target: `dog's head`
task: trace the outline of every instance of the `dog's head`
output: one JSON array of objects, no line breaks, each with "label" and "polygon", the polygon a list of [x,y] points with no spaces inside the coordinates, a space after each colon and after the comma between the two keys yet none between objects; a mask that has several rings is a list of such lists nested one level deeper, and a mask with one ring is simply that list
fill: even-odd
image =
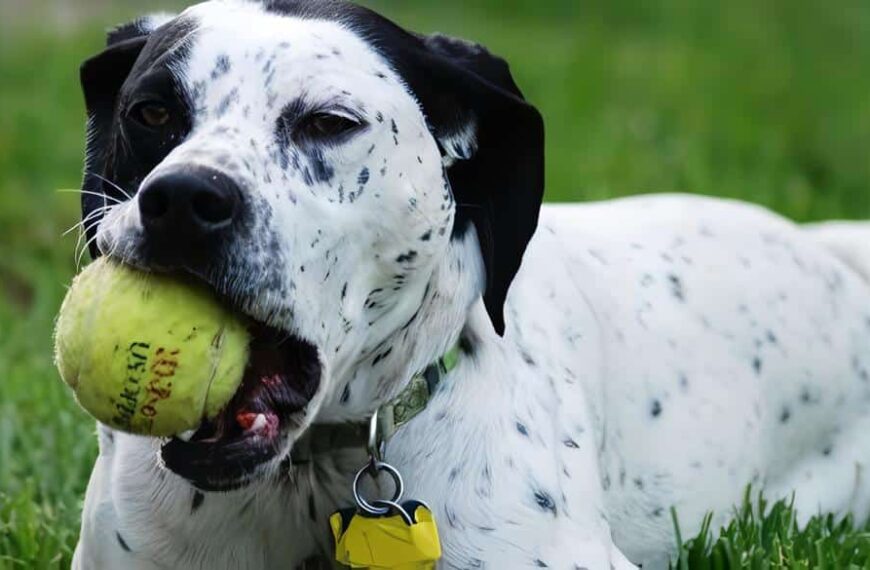
[{"label": "dog's head", "polygon": [[107,255],[147,270],[187,273],[207,283],[229,304],[249,318],[254,338],[246,380],[225,414],[203,426],[191,441],[172,440],[161,449],[166,466],[204,488],[226,488],[272,472],[310,422],[363,419],[455,337],[469,308],[482,298],[496,332],[503,332],[503,303],[537,221],[543,188],[543,126],[538,112],[525,102],[504,61],[479,46],[441,36],[416,36],[366,9],[333,0],[215,0],[192,7],[180,15],[148,17],[111,32],[107,49],[82,65],[82,80],[89,116],[89,134],[82,206],[93,255]]}]

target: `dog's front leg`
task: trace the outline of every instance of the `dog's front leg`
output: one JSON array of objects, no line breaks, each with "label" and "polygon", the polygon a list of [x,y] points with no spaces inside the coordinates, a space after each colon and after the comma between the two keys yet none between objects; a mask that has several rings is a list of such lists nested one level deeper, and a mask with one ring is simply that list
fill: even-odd
[{"label": "dog's front leg", "polygon": [[72,562],[71,570],[92,570],[122,568],[133,570],[164,570],[149,560],[141,560],[132,555],[130,547],[118,529],[118,522],[112,498],[112,479],[115,444],[113,432],[101,426],[98,429],[100,453],[93,468],[87,489],[83,507],[80,537]]},{"label": "dog's front leg", "polygon": [[113,432],[101,426],[99,430],[101,451],[90,480],[83,513],[81,538],[74,559],[73,570],[268,570],[272,568],[295,569],[319,551],[308,517],[300,515],[303,503],[292,492],[293,486],[265,481],[235,491],[206,493],[199,491],[182,479],[159,465],[156,440]]}]

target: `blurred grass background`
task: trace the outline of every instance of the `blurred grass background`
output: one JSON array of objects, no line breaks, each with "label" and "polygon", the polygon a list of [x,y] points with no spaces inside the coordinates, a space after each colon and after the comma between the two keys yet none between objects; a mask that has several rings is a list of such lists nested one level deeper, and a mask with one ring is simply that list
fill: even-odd
[{"label": "blurred grass background", "polygon": [[[542,109],[548,128],[548,198],[552,200],[592,200],[641,192],[680,191],[735,197],[761,203],[798,220],[870,217],[870,4],[864,0],[511,0],[372,0],[370,4],[408,27],[474,38],[508,59],[527,96]],[[75,406],[57,378],[50,353],[53,318],[74,269],[75,236],[61,237],[77,220],[77,195],[56,193],[57,188],[77,188],[81,170],[84,116],[77,80],[78,63],[101,48],[103,28],[138,13],[173,6],[173,2],[139,2],[132,0],[0,0],[0,568],[66,568],[75,542],[81,500],[95,452],[92,424]]]}]

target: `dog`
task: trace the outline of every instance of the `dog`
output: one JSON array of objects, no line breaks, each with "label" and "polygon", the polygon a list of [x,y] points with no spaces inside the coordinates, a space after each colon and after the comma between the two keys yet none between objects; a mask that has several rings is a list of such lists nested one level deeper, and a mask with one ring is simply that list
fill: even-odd
[{"label": "dog", "polygon": [[[81,74],[89,121],[82,207],[90,251],[147,271],[172,272],[202,281],[250,323],[253,340],[245,380],[227,409],[194,432],[166,439],[132,436],[98,425],[99,453],[87,491],[74,569],[261,569],[331,567],[334,547],[328,519],[337,510],[355,507],[353,477],[375,455],[401,473],[406,497],[428,503],[440,527],[442,568],[665,568],[676,547],[673,511],[685,537],[697,531],[706,512],[723,524],[749,486],[770,498],[791,497],[804,519],[818,512],[851,513],[864,520],[870,510],[870,480],[863,471],[870,457],[870,250],[870,227],[859,224],[801,227],[753,204],[668,194],[575,205],[541,205],[544,187],[544,131],[541,115],[523,96],[504,61],[478,45],[439,35],[417,35],[362,7],[333,0],[212,0],[175,14],[145,17],[109,32],[106,50],[83,63]],[[373,440],[366,435],[374,414],[402,396],[420,372],[437,371],[424,404],[405,424]],[[361,491],[373,501],[396,495],[388,479],[377,478]]]}]

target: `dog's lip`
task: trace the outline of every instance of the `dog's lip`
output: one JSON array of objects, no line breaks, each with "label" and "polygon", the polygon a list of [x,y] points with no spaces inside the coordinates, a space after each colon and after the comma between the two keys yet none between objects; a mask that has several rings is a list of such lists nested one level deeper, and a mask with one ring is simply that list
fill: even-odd
[{"label": "dog's lip", "polygon": [[255,476],[259,467],[279,457],[284,452],[288,432],[301,426],[309,405],[320,385],[322,368],[319,351],[314,345],[294,336],[255,323],[252,328],[251,354],[243,381],[233,398],[218,416],[204,422],[195,432],[184,439],[177,437],[171,438],[161,446],[160,453],[164,466],[203,491],[224,491],[243,486]]}]

